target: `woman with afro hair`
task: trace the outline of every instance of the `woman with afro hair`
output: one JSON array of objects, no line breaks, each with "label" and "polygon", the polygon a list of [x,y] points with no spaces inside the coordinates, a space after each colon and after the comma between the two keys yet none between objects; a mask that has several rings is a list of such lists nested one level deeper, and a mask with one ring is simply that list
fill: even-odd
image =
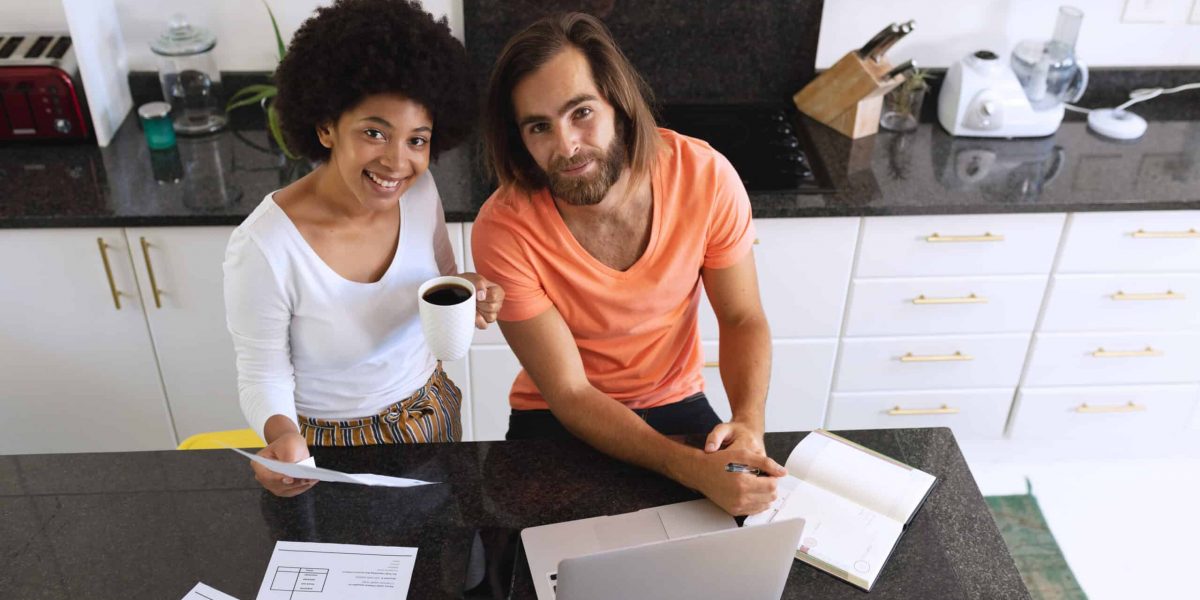
[{"label": "woman with afro hair", "polygon": [[[430,161],[469,135],[477,102],[464,47],[452,37],[445,19],[437,21],[416,2],[397,0],[340,0],[306,20],[294,36],[275,75],[278,92],[275,104],[289,148],[320,164],[310,174],[267,196],[235,231],[228,244],[224,266],[227,319],[237,354],[240,404],[248,421],[268,444],[259,455],[291,463],[308,458],[308,445],[332,446],[461,440],[460,392],[428,350],[418,316],[417,289],[425,280],[457,272],[437,188],[428,168]],[[477,327],[494,322],[504,291],[476,274],[461,274],[476,284]],[[287,478],[252,463],[258,481],[275,495],[293,496],[308,490],[316,481]]]}]

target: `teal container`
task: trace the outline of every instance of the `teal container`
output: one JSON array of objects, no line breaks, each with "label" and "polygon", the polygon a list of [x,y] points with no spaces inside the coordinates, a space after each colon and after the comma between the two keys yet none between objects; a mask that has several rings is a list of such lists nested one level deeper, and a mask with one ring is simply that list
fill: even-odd
[{"label": "teal container", "polygon": [[171,117],[171,105],[165,102],[151,102],[138,107],[138,113],[148,145],[151,150],[163,150],[176,147],[176,139]]}]

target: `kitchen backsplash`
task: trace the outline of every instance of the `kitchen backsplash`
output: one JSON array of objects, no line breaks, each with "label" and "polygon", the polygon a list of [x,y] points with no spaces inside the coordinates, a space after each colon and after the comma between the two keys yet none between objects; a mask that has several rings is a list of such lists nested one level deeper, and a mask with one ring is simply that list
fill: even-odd
[{"label": "kitchen backsplash", "polygon": [[733,2],[725,0],[556,0],[551,2],[530,0],[464,0],[465,43],[482,82],[507,39],[540,16],[572,10],[590,13],[603,19],[628,57],[646,79],[660,103],[698,103],[780,101],[787,98],[812,77],[822,6],[821,0],[762,0]]}]

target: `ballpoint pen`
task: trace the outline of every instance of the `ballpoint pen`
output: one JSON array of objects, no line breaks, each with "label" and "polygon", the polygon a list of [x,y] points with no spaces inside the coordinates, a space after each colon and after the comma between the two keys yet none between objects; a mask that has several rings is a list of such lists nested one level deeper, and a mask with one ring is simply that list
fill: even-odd
[{"label": "ballpoint pen", "polygon": [[757,468],[740,463],[728,463],[725,468],[726,472],[737,473],[745,473],[760,476],[766,475],[765,472]]}]

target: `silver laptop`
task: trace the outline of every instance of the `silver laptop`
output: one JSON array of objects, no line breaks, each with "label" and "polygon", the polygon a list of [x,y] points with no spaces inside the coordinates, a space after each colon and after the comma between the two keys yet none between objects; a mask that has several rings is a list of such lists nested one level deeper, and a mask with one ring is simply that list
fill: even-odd
[{"label": "silver laptop", "polygon": [[738,528],[733,518],[707,500],[697,500],[618,515],[591,518],[525,529],[521,535],[539,600],[578,600],[622,598],[714,598],[729,597],[778,600],[782,593],[803,528],[803,519],[776,522],[754,527]]}]

